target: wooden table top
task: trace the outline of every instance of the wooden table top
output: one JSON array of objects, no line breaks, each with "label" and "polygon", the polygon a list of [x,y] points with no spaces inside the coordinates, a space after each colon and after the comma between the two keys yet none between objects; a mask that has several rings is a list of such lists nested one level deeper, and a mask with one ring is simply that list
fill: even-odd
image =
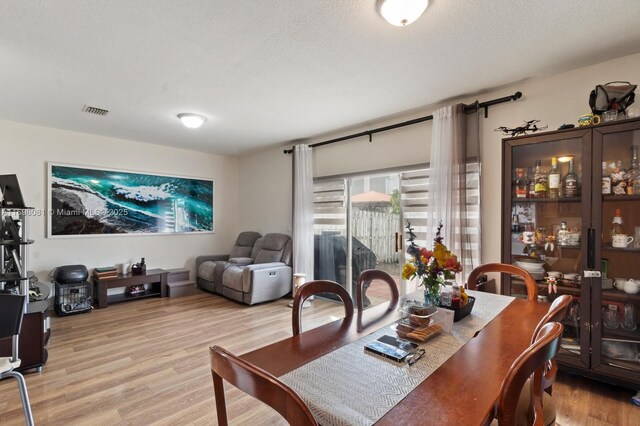
[{"label": "wooden table top", "polygon": [[[549,308],[548,304],[516,299],[483,329],[376,423],[381,425],[420,424],[429,419],[436,423],[446,425],[461,425],[482,424],[491,413],[499,394],[501,384],[510,366],[529,344],[536,325]],[[272,344],[246,354],[241,357],[277,376],[285,374],[317,358],[352,342],[401,317],[397,310],[387,311],[387,303],[366,310],[362,319],[339,320]]]}]

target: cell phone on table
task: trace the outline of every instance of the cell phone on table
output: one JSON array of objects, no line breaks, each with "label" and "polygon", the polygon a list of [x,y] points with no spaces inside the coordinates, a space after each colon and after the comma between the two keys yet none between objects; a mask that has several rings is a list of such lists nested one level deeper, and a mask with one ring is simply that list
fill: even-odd
[{"label": "cell phone on table", "polygon": [[384,335],[377,339],[377,340],[381,342],[398,348],[410,352],[415,350],[418,348],[418,344],[409,341],[404,339],[389,335]]},{"label": "cell phone on table", "polygon": [[395,361],[400,362],[404,360],[408,356],[410,352],[396,347],[376,340],[368,343],[365,346],[365,350]]}]

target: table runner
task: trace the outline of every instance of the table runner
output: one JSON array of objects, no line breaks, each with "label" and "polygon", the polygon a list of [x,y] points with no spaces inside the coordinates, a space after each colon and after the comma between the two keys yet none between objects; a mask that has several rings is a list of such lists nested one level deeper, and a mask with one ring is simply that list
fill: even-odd
[{"label": "table runner", "polygon": [[472,312],[469,316],[454,324],[452,333],[443,333],[431,340],[420,345],[426,352],[422,359],[410,367],[406,362],[399,363],[364,351],[364,345],[386,334],[395,335],[389,324],[350,344],[340,348],[280,377],[282,381],[296,391],[309,407],[315,418],[321,425],[369,425],[376,422],[441,365],[505,308],[515,298],[488,293],[469,291],[476,299]]}]

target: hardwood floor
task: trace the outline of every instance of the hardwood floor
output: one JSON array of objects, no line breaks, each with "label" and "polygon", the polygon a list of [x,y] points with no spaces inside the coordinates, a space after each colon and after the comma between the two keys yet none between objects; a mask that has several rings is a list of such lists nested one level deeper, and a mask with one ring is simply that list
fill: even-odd
[{"label": "hardwood floor", "polygon": [[[28,373],[26,378],[35,421],[39,425],[207,425],[216,424],[213,390],[209,367],[208,347],[216,343],[239,355],[291,335],[291,312],[285,299],[252,307],[242,305],[208,293],[200,292],[194,295],[180,298],[148,299],[114,305],[86,314],[52,319],[52,338],[49,345],[49,360],[42,373]],[[558,407],[558,425],[640,425],[640,408],[628,403],[632,392],[576,377],[561,375],[553,391]],[[275,413],[235,389],[227,388],[228,412],[233,424],[284,424]],[[0,382],[0,425],[24,425],[17,385],[13,379]],[[303,310],[305,330],[342,316],[342,305],[316,299],[312,308]]]}]

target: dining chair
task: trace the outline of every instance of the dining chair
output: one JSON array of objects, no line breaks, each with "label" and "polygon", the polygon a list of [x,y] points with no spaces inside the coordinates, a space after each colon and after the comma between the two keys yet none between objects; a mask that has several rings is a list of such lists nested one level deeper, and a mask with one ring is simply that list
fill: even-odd
[{"label": "dining chair", "polygon": [[228,426],[223,380],[227,381],[237,388],[271,407],[281,415],[290,425],[318,425],[307,405],[297,393],[273,375],[218,346],[214,346],[209,349],[218,423],[221,426]]},{"label": "dining chair", "polygon": [[19,336],[22,324],[25,301],[26,296],[10,294],[0,294],[0,339],[12,337],[12,355],[9,357],[0,357],[0,381],[11,377],[17,379],[26,424],[30,426],[34,424],[34,422],[27,391],[25,380],[21,373],[13,370],[21,365],[21,361],[18,355],[19,341]]},{"label": "dining chair", "polygon": [[292,313],[292,321],[293,335],[295,336],[301,333],[301,319],[303,303],[309,297],[321,293],[329,293],[338,296],[342,301],[344,305],[346,319],[351,319],[354,314],[354,309],[351,297],[345,289],[339,284],[333,281],[325,280],[314,280],[306,283],[299,287],[294,297],[294,301]]},{"label": "dining chair", "polygon": [[532,301],[536,301],[538,288],[535,280],[529,272],[515,265],[499,263],[490,263],[476,267],[470,274],[467,280],[466,288],[470,290],[476,290],[477,286],[476,282],[479,276],[486,273],[495,272],[506,273],[519,276],[523,279],[527,289],[527,300]]},{"label": "dining chair", "polygon": [[369,269],[360,273],[357,283],[356,290],[357,295],[356,296],[357,307],[358,313],[362,313],[364,311],[363,298],[366,286],[368,288],[373,280],[377,280],[385,282],[389,287],[391,294],[391,299],[387,310],[392,310],[397,307],[399,299],[399,293],[396,281],[387,273],[381,270]]},{"label": "dining chair", "polygon": [[[562,322],[567,315],[570,306],[573,300],[573,297],[565,294],[555,298],[548,311],[538,324],[532,335],[531,343],[533,343],[537,335],[545,324],[552,322]],[[551,359],[545,369],[543,376],[543,388],[550,396],[552,393],[552,387],[556,377],[558,369],[555,359]]]},{"label": "dining chair", "polygon": [[[544,325],[540,330],[535,340],[512,364],[502,384],[498,401],[495,408],[494,415],[498,425],[547,425],[555,423],[555,417],[546,412],[555,413],[551,397],[543,391],[542,384],[543,371],[547,362],[555,356],[559,348],[563,327],[559,322],[552,322]],[[524,391],[525,386],[529,388],[529,392]],[[528,380],[531,376],[533,380]]]}]

